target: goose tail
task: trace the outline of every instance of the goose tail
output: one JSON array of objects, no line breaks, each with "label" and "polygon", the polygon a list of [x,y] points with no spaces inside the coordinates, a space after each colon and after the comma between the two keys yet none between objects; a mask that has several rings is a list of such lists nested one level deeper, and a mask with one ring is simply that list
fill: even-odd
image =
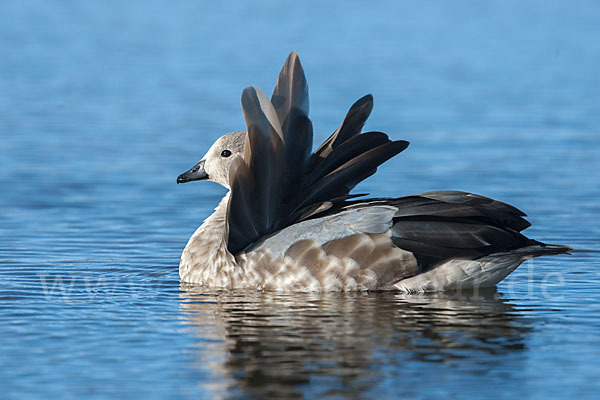
[{"label": "goose tail", "polygon": [[[563,254],[570,254],[574,249],[570,246],[555,244],[546,244],[541,242],[536,244],[520,248],[515,250],[511,250],[510,253],[513,255],[519,256],[524,260],[542,256],[547,256]],[[495,253],[486,257],[502,257],[506,256],[506,253]]]}]

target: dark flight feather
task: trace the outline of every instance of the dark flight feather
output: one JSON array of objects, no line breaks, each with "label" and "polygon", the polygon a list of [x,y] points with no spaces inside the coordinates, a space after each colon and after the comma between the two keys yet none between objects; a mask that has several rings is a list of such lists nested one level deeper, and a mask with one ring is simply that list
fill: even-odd
[{"label": "dark flight feather", "polygon": [[378,166],[403,150],[408,146],[408,142],[402,141],[391,142],[383,132],[360,133],[372,109],[373,100],[371,95],[364,96],[351,107],[341,125],[327,141],[311,156],[313,130],[308,114],[308,89],[304,72],[296,52],[292,52],[284,64],[270,102],[258,88],[250,87],[244,90],[242,96],[242,107],[248,133],[242,163],[238,162],[232,170],[230,180],[231,192],[227,218],[229,227],[228,248],[234,255],[261,238],[298,221],[301,217],[327,209],[332,199],[337,202],[346,197],[354,186],[374,173]]},{"label": "dark flight feather", "polygon": [[276,223],[278,216],[278,209],[281,202],[281,185],[282,177],[279,171],[284,161],[282,155],[283,145],[282,132],[278,117],[270,101],[261,90],[252,86],[244,90],[242,94],[242,108],[248,132],[246,136],[246,141],[243,160],[235,160],[230,173],[230,180],[231,192],[227,217],[229,229],[228,247],[232,252],[236,253],[244,249],[248,243],[254,241],[270,230],[276,229]]},{"label": "dark flight feather", "polygon": [[352,137],[360,133],[373,108],[373,99],[372,95],[368,94],[359,99],[352,105],[342,123],[338,128],[314,153],[311,158],[311,166],[315,166],[315,164],[329,155],[333,149]]},{"label": "dark flight feather", "polygon": [[354,136],[337,146],[329,153],[328,157],[324,158],[313,166],[306,178],[305,185],[310,186],[340,166],[354,158],[370,150],[390,142],[388,136],[381,132],[366,132],[362,134]]},{"label": "dark flight feather", "polygon": [[293,212],[300,210],[305,207],[315,203],[346,195],[360,182],[375,173],[377,167],[392,157],[404,150],[408,146],[408,142],[404,141],[396,141],[386,143],[363,153],[346,162],[334,170],[312,185],[299,195],[296,207]]},{"label": "dark flight feather", "polygon": [[281,124],[283,135],[285,163],[281,163],[284,170],[278,171],[284,177],[286,186],[298,184],[306,168],[307,163],[311,154],[313,135],[312,123],[308,117],[309,107],[308,85],[297,52],[293,51],[286,60],[272,94],[271,101]]},{"label": "dark flight feather", "polygon": [[282,127],[285,127],[286,121],[291,114],[291,110],[295,109],[304,116],[308,116],[309,110],[308,86],[303,69],[296,51],[293,51],[288,57],[279,75],[279,77],[272,94],[271,101],[281,123]]}]

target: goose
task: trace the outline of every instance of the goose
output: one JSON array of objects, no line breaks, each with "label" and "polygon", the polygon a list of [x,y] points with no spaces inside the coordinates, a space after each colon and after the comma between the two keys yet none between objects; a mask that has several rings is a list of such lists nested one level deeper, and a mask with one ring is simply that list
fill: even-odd
[{"label": "goose", "polygon": [[287,58],[270,99],[257,87],[251,86],[242,91],[241,104],[246,130],[226,134],[215,141],[201,160],[189,170],[178,176],[177,183],[206,180],[218,183],[229,190],[213,212],[192,235],[182,253],[179,268],[181,281],[211,288],[296,291],[375,291],[392,290],[409,293],[417,293],[493,287],[526,260],[540,256],[569,253],[569,246],[546,244],[526,237],[520,232],[530,226],[522,211],[508,204],[479,195],[458,191],[436,191],[395,198],[367,198],[349,193],[357,184],[375,173],[379,166],[408,147],[408,141],[392,140],[383,132],[361,132],[373,106],[373,97],[367,94],[352,105],[343,121],[334,133],[312,153],[313,129],[308,115],[309,105],[307,81],[297,53],[293,51]]}]

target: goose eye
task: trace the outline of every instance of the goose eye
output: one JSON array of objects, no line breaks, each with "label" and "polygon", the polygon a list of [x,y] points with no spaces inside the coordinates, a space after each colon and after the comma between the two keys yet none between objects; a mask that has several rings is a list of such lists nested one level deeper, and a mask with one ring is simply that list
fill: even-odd
[{"label": "goose eye", "polygon": [[221,156],[224,157],[228,157],[232,155],[231,151],[226,149],[221,152]]}]

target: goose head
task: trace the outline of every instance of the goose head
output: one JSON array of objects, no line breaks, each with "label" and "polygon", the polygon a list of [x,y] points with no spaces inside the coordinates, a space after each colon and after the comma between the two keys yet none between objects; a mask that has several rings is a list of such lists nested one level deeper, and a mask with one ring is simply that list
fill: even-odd
[{"label": "goose head", "polygon": [[243,156],[246,137],[246,131],[240,131],[227,134],[217,139],[200,161],[190,169],[178,176],[177,183],[184,183],[192,181],[205,180],[215,182],[229,189],[229,170],[234,159],[238,156]]}]

